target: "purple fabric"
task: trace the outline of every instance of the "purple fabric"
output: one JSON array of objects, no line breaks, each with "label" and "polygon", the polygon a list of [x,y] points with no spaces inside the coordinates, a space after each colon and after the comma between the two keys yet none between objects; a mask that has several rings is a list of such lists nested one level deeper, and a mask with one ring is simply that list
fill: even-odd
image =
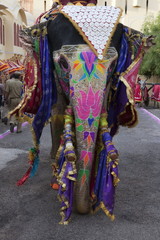
[{"label": "purple fabric", "polygon": [[124,84],[119,79],[119,75],[126,70],[131,63],[132,61],[131,57],[131,53],[129,50],[129,42],[126,33],[128,34],[128,28],[124,27],[124,32],[122,37],[120,53],[119,56],[115,72],[117,72],[113,80],[115,85],[117,86],[117,90],[116,95],[114,91],[113,94],[113,100],[110,105],[108,115],[108,122],[110,127],[112,124],[111,131],[111,136],[113,136],[116,134],[118,127],[119,123],[118,122],[118,117],[120,113],[124,111],[126,104],[128,101],[127,93],[126,92],[126,88]]},{"label": "purple fabric", "polygon": [[110,213],[111,214],[113,214],[114,202],[115,191],[115,187],[113,185],[113,176],[111,175],[113,162],[110,162],[110,163],[107,169],[107,174],[105,175],[103,187],[102,197],[102,201],[104,204],[106,208]]},{"label": "purple fabric", "polygon": [[105,144],[106,141],[112,141],[112,138],[109,132],[104,132],[106,133],[102,134],[102,140]]},{"label": "purple fabric", "polygon": [[111,150],[113,154],[113,150],[116,154],[117,152],[117,151],[115,147],[113,146],[115,145],[109,145],[109,147],[106,143],[107,152],[109,153]]},{"label": "purple fabric", "polygon": [[115,148],[113,144],[110,144],[112,140],[112,138],[109,132],[105,132],[104,134],[103,132],[102,139],[102,140],[106,147],[107,153],[111,152],[109,151],[115,151],[113,152],[118,153],[116,148]]},{"label": "purple fabric", "polygon": [[[65,192],[61,185],[58,193],[61,199],[63,197],[64,200],[68,202],[69,206],[66,206],[65,202],[63,200],[61,204],[61,208],[64,207],[66,207],[67,208],[63,211],[65,215],[63,220],[62,218],[63,223],[69,219],[72,212],[73,198],[73,192],[74,182],[67,177],[69,172],[72,171],[73,171],[72,163],[71,162],[67,162],[67,163],[62,179],[63,183],[67,184],[66,185],[66,189]],[[76,174],[73,174],[72,177],[76,178]]]},{"label": "purple fabric", "polygon": [[61,154],[60,152],[60,157],[58,161],[59,168],[58,171],[58,175],[61,171],[62,167],[65,160],[64,152],[64,148],[63,147]]},{"label": "purple fabric", "polygon": [[[114,145],[109,146],[111,147],[104,147],[106,148],[101,151],[99,158],[98,172],[97,173],[95,185],[94,190],[94,194],[95,194],[97,198],[97,202],[93,205],[93,210],[94,210],[102,203],[103,203],[106,209],[106,211],[107,209],[112,216],[113,213],[114,206],[115,188],[114,181],[114,177],[112,174],[113,171],[117,176],[118,178],[118,169],[117,165],[114,164],[114,161],[107,162],[107,164],[106,164],[108,153],[108,151],[113,150],[117,151],[114,146]],[[106,146],[107,145],[106,142],[109,141],[110,141],[111,137],[109,133],[105,132],[107,133],[103,133],[102,137],[104,145]]]},{"label": "purple fabric", "polygon": [[114,178],[112,174],[110,173],[114,172],[118,177],[118,168],[113,168],[114,161],[111,161],[106,168],[106,162],[107,152],[106,150],[102,150],[102,151],[100,154],[100,158],[99,162],[98,171],[96,179],[96,181],[94,189],[94,194],[95,194],[97,198],[97,202],[93,205],[93,210],[95,210],[102,202],[105,206],[106,210],[108,210],[111,215],[113,214],[114,204],[115,193]]},{"label": "purple fabric", "polygon": [[118,117],[120,113],[124,111],[126,104],[128,101],[128,99],[126,91],[126,86],[122,83],[124,82],[119,82],[118,91],[117,89],[116,98],[116,103],[117,103],[115,107],[115,103],[114,101],[112,109],[109,110],[114,112],[112,114],[110,111],[109,115],[111,113],[113,117],[114,118],[115,118],[113,127],[112,127],[110,132],[111,136],[114,136],[116,133],[119,125],[118,121]]},{"label": "purple fabric", "polygon": [[[62,224],[66,224],[69,219],[72,212],[73,199],[74,179],[77,179],[76,178],[76,174],[73,174],[73,170],[75,172],[74,166],[75,168],[74,162],[70,162],[68,159],[69,154],[75,154],[75,152],[66,148],[66,143],[72,141],[72,135],[70,130],[65,130],[64,133],[64,144],[61,152],[60,155],[58,163],[59,164],[58,175],[60,178],[60,185],[59,189],[58,194],[61,200],[61,206],[62,218],[61,222]],[[69,179],[69,177],[73,178],[73,179]],[[65,187],[64,185],[65,183]]]}]

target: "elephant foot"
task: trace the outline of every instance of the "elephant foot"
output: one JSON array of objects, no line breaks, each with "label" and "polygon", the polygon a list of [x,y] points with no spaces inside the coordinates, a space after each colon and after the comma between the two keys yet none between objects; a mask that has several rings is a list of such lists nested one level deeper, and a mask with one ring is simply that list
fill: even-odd
[{"label": "elephant foot", "polygon": [[89,191],[89,186],[86,186],[89,184],[85,184],[82,186],[78,184],[78,187],[76,184],[75,191],[75,207],[77,212],[81,214],[87,214],[89,213],[91,209],[91,205]]}]

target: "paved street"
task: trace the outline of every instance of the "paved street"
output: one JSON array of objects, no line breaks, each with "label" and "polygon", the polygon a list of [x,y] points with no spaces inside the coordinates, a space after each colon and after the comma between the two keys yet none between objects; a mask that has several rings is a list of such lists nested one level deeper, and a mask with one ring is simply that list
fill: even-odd
[{"label": "paved street", "polygon": [[120,154],[119,172],[120,182],[116,190],[116,196],[115,211],[116,219],[112,223],[101,210],[94,215],[79,215],[74,212],[70,223],[67,227],[58,224],[60,219],[59,212],[60,204],[56,197],[56,192],[50,188],[51,168],[50,150],[51,144],[51,139],[49,130],[49,126],[45,127],[41,141],[41,162],[36,176],[20,187],[16,187],[16,181],[24,174],[28,167],[27,158],[28,149],[32,146],[30,129],[28,124],[24,124],[22,133],[20,134],[6,132],[8,127],[0,123],[0,201],[0,240],[99,240],[156,240],[160,239],[160,146],[160,109],[152,109],[146,110],[139,107],[139,125],[133,129],[124,128],[120,128],[119,134],[113,140]]}]

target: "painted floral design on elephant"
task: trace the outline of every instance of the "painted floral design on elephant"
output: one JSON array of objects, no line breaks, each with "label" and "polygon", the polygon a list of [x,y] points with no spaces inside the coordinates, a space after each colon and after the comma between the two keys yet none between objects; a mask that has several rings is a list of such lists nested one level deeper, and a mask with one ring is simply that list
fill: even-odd
[{"label": "painted floral design on elephant", "polygon": [[88,183],[90,172],[90,171],[91,170],[87,169],[87,165],[90,164],[91,166],[93,157],[92,154],[92,152],[90,152],[87,150],[88,151],[82,150],[81,153],[80,158],[79,160],[83,162],[83,168],[78,171],[78,179],[81,180],[81,188],[87,180]]},{"label": "painted floral design on elephant", "polygon": [[76,107],[77,113],[79,118],[83,120],[85,120],[89,118],[89,117],[91,113],[94,118],[98,116],[99,116],[101,109],[101,105],[102,105],[101,101],[100,90],[99,90],[94,93],[94,92],[91,85],[90,86],[87,93],[85,91],[81,90],[79,92],[81,95],[81,97],[77,98],[78,105]]},{"label": "painted floral design on elephant", "polygon": [[90,147],[92,141],[93,143],[95,140],[95,132],[91,132],[85,131],[83,134],[84,137],[83,140],[87,140],[87,146]]},{"label": "painted floral design on elephant", "polygon": [[90,81],[91,81],[93,77],[97,79],[100,79],[99,75],[97,73],[97,69],[102,75],[107,71],[106,62],[110,61],[108,60],[109,59],[100,61],[93,52],[89,51],[85,52],[80,52],[77,60],[74,61],[73,68],[76,72],[83,69],[83,73],[80,78],[76,81],[77,80],[73,80],[74,83],[78,83],[78,82],[83,80],[86,79]]}]

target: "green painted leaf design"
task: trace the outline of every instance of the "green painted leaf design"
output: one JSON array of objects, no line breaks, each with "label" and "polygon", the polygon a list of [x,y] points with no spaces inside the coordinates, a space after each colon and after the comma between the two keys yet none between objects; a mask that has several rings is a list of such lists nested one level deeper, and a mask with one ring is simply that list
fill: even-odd
[{"label": "green painted leaf design", "polygon": [[84,131],[84,129],[83,125],[79,125],[81,126],[76,127],[77,131],[81,131],[80,132]]}]

